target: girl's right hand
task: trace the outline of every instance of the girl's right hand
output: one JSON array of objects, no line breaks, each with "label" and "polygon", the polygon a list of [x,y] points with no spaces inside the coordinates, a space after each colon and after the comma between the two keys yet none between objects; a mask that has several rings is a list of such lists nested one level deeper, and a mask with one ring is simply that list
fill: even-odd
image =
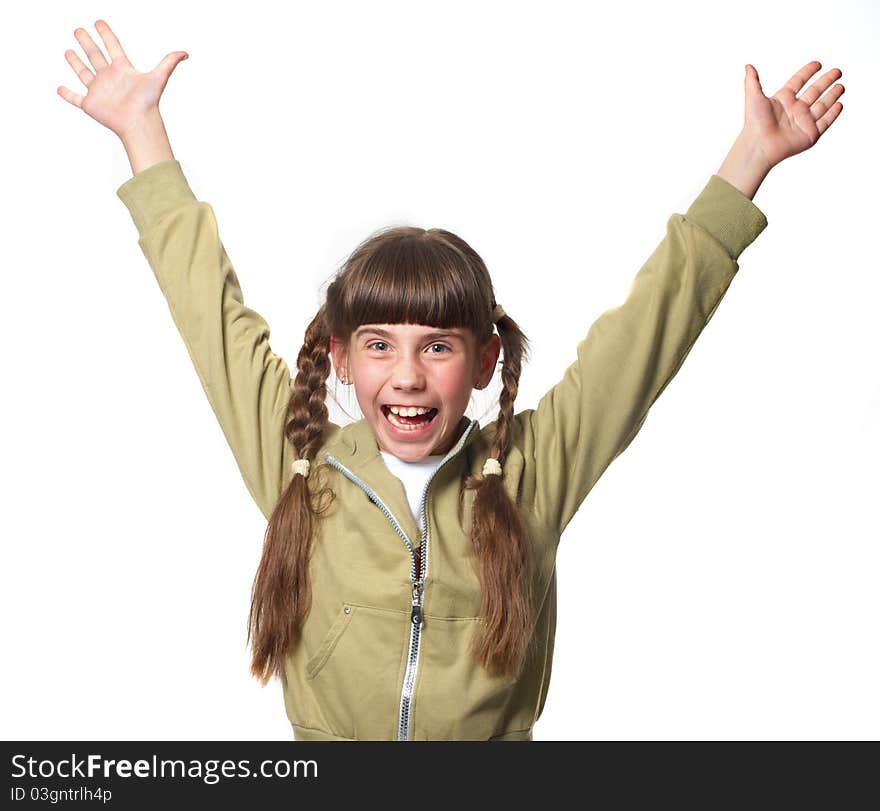
[{"label": "girl's right hand", "polygon": [[189,56],[185,51],[172,52],[165,56],[150,73],[140,73],[132,66],[115,35],[104,20],[98,19],[95,26],[109,53],[110,62],[83,28],[75,29],[74,35],[86,54],[94,72],[85,66],[73,50],[65,51],[65,58],[87,90],[85,97],[62,86],[57,89],[59,95],[122,138],[148,115],[158,111],[158,104],[171,73],[178,63]]}]

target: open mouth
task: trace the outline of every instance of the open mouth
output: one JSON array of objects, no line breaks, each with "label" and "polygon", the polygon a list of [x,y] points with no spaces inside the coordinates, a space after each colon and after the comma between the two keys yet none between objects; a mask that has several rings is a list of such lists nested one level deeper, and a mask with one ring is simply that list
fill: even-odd
[{"label": "open mouth", "polygon": [[432,424],[438,413],[438,408],[433,408],[425,414],[412,417],[401,416],[391,412],[388,406],[384,405],[380,407],[386,419],[398,432],[415,433],[424,431]]}]

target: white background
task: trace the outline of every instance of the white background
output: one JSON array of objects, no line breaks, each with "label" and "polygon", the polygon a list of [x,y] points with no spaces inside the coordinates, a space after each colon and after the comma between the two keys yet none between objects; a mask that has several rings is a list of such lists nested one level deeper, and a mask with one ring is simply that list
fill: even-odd
[{"label": "white background", "polygon": [[[138,70],[149,71],[171,50],[191,53],[172,75],[160,106],[173,147],[196,196],[212,204],[248,303],[269,321],[274,350],[292,362],[333,273],[360,239],[390,222],[446,227],[465,237],[487,262],[501,303],[532,339],[532,362],[524,369],[517,409],[532,407],[575,358],[575,346],[602,311],[622,303],[633,277],[664,235],[669,215],[683,212],[719,167],[742,124],[744,64],[754,64],[769,96],[811,59],[842,70],[844,112],[816,146],[775,168],[753,198],[770,224],[740,258],[740,270],[720,307],[628,451],[610,466],[562,537],[558,558],[559,617],[550,693],[534,739],[873,739],[880,735],[878,619],[880,404],[877,234],[878,10],[871,2],[736,3],[672,2],[623,4],[474,2],[179,3],[156,0],[146,5],[54,1],[13,7],[4,44],[4,260],[2,602],[4,667],[0,712],[4,739],[292,739],[277,679],[264,689],[248,673],[245,620],[266,522],[246,490],[116,190],[132,173],[117,136],[56,95],[58,84],[85,93],[63,56],[69,47],[86,59],[72,31],[106,18]],[[475,399],[468,416],[491,422],[493,402]]]}]

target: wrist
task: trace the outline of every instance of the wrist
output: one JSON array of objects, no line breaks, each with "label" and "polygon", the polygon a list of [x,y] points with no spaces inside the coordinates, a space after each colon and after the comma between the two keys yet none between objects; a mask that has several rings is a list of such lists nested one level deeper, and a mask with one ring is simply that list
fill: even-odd
[{"label": "wrist", "polygon": [[740,132],[716,174],[734,186],[749,199],[753,198],[758,188],[766,177],[772,167],[767,161],[757,143],[744,132]]},{"label": "wrist", "polygon": [[118,133],[128,156],[133,173],[136,174],[158,162],[174,158],[163,120],[157,108],[140,118],[124,130]]}]

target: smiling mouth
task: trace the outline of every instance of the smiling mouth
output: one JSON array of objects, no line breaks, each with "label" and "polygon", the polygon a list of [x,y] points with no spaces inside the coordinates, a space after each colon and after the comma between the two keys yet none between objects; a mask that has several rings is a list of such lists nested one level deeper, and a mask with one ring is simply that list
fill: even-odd
[{"label": "smiling mouth", "polygon": [[412,431],[425,428],[434,420],[439,412],[437,408],[433,408],[425,414],[413,417],[406,417],[397,415],[391,412],[387,405],[382,405],[381,409],[386,419],[395,427],[401,430],[408,431]]}]

